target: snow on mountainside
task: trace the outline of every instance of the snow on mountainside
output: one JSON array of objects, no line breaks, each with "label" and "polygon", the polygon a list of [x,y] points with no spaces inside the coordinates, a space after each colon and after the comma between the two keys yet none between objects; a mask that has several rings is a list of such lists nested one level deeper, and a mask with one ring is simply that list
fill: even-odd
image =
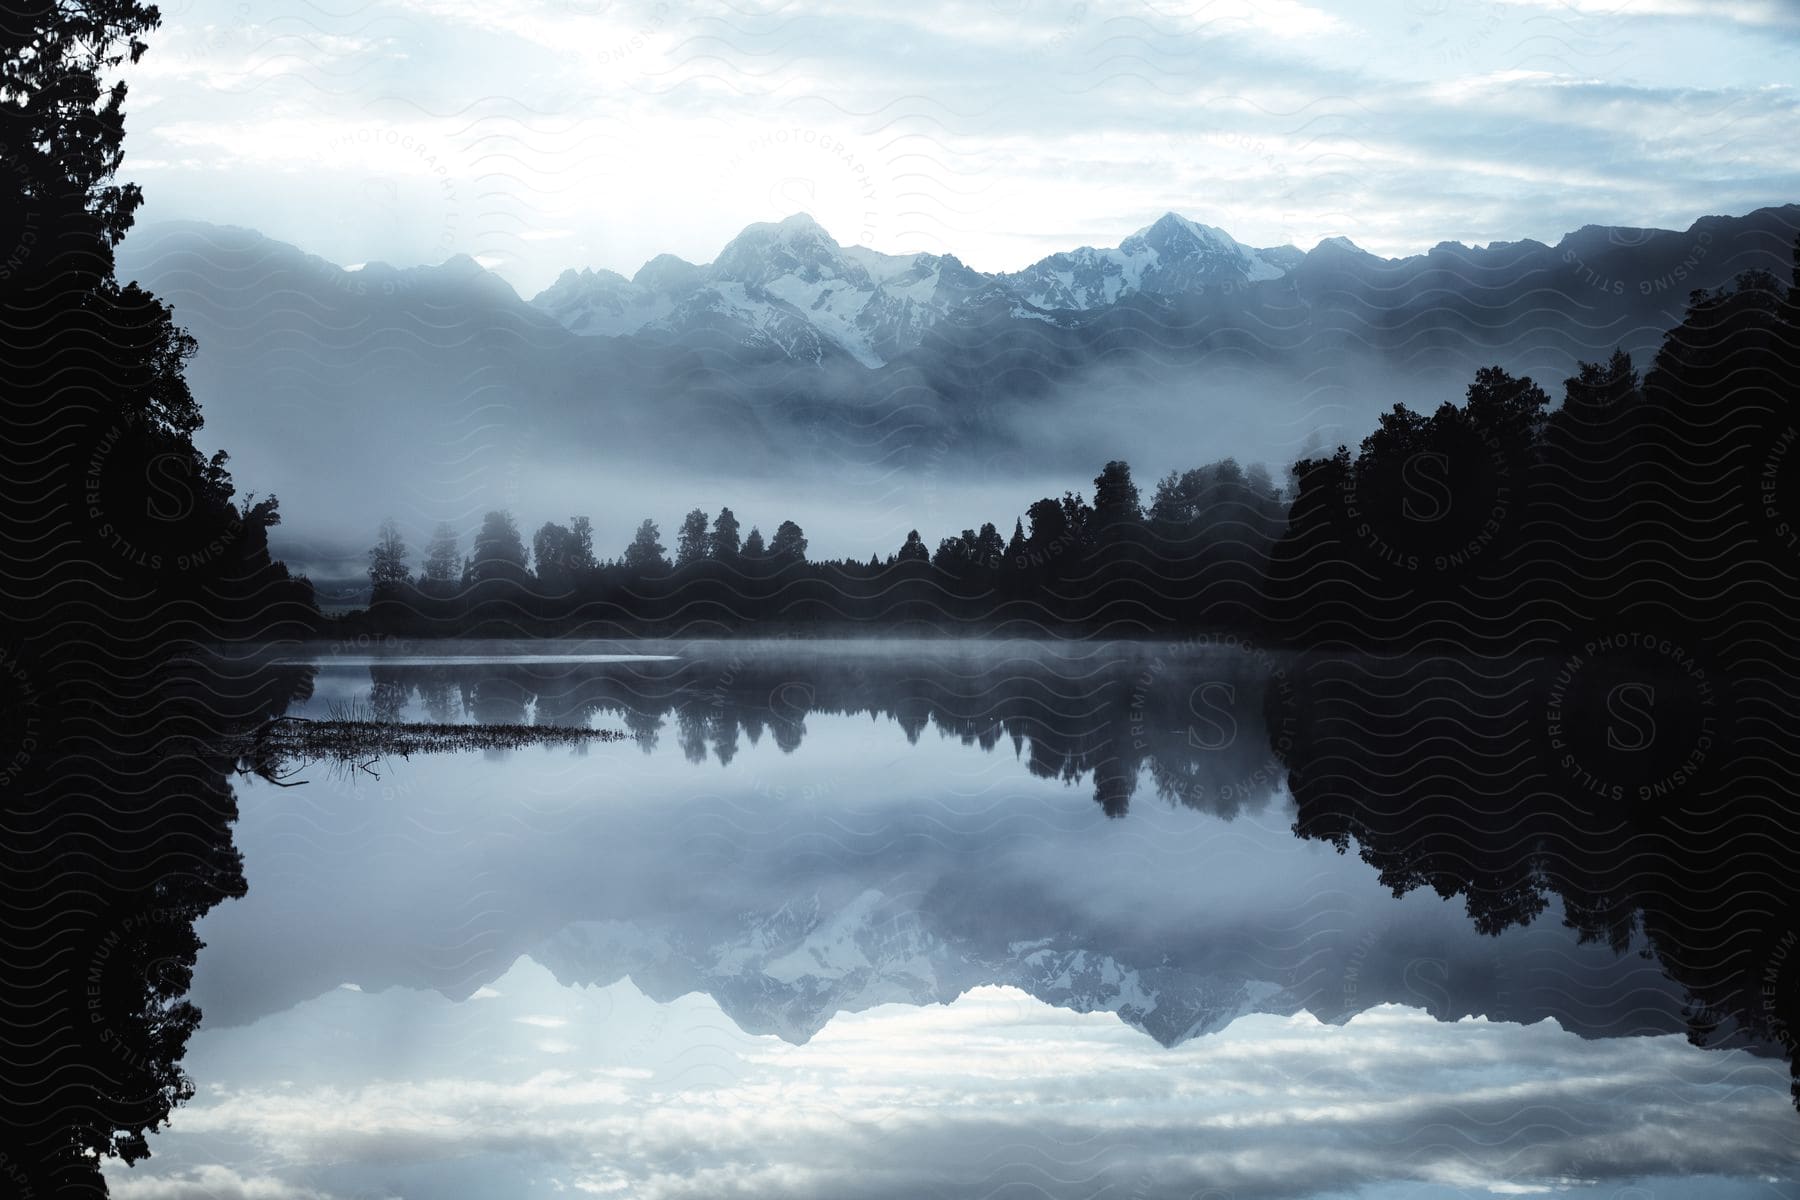
[{"label": "snow on mountainside", "polygon": [[729,937],[645,931],[626,921],[591,921],[570,925],[531,953],[563,982],[603,986],[627,975],[648,994],[661,1000],[696,990],[708,994],[746,1032],[774,1034],[797,1045],[810,1039],[839,1012],[860,1011],[885,1003],[943,1004],[984,983],[1010,985],[1050,1004],[1082,1012],[1109,1011],[1167,1046],[1214,1031],[1251,1012],[1293,1012],[1299,1003],[1275,984],[1224,974],[1199,973],[1163,966],[1135,967],[1061,938],[1043,938],[980,951],[937,934],[923,915],[870,888],[833,906],[816,895],[789,902],[773,913],[744,916],[742,926]]},{"label": "snow on mountainside", "polygon": [[1223,283],[1236,284],[1279,278],[1304,256],[1292,246],[1260,251],[1243,246],[1222,231],[1170,213],[1111,249],[1083,248],[1052,256],[1010,276],[975,272],[952,255],[889,255],[860,246],[841,246],[806,213],[747,227],[707,266],[696,266],[667,254],[650,261],[631,280],[607,270],[567,271],[531,302],[577,334],[616,336],[654,330],[678,335],[700,326],[724,327],[745,344],[767,346],[797,360],[815,362],[840,351],[873,368],[918,345],[930,327],[957,309],[1000,301],[1017,315],[1049,320],[1048,310],[1084,311],[1104,307],[1132,294],[1175,295]]},{"label": "snow on mountainside", "polygon": [[1111,305],[1132,294],[1176,295],[1220,284],[1238,284],[1279,278],[1293,265],[1299,252],[1290,246],[1267,251],[1247,248],[1223,231],[1168,212],[1152,225],[1135,233],[1112,249],[1081,248],[1049,257],[1017,273],[1003,277],[1022,299],[1040,308],[1086,310]]},{"label": "snow on mountainside", "polygon": [[986,280],[950,256],[882,254],[863,247],[841,247],[809,215],[797,214],[777,223],[754,223],[732,240],[709,266],[694,266],[667,254],[651,261],[630,282],[612,271],[568,271],[532,302],[575,333],[615,336],[649,330],[680,334],[703,325],[727,328],[745,344],[768,346],[795,360],[817,362],[834,353],[845,353],[867,366],[877,366],[917,344],[925,329]]},{"label": "snow on mountainside", "polygon": [[616,336],[634,333],[651,323],[667,316],[674,308],[673,297],[657,294],[636,285],[615,272],[603,270],[566,271],[547,289],[534,298],[533,303],[556,318],[559,323],[578,334]]}]

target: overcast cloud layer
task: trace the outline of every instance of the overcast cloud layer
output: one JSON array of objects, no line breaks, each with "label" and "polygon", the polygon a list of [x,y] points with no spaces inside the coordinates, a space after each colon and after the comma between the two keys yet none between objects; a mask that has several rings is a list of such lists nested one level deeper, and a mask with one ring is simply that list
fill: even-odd
[{"label": "overcast cloud layer", "polygon": [[851,4],[838,0],[675,4],[660,0],[385,0],[327,8],[300,1],[175,0],[133,80],[128,175],[147,188],[146,220],[189,218],[248,225],[338,262],[434,263],[457,251],[477,256],[529,296],[568,266],[631,270],[659,251],[707,262],[744,224],[809,210],[841,241],[894,252],[951,251],[982,270],[1009,269],[1079,243],[1110,245],[1168,209],[1223,227],[1250,244],[1312,244],[1336,234],[1391,256],[1447,241],[1547,240],[1587,223],[1683,226],[1702,213],[1737,213],[1800,196],[1800,168],[1791,151],[1800,63],[1800,7],[1782,0],[1509,0],[1460,4],[1429,0],[1369,4],[1260,0]]}]

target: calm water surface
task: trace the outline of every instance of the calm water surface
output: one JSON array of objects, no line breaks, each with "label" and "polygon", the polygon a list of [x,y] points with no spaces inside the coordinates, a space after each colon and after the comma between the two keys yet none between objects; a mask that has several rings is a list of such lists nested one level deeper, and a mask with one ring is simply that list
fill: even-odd
[{"label": "calm water surface", "polygon": [[306,769],[302,788],[243,781],[238,832],[250,893],[207,916],[193,996],[206,1015],[186,1062],[201,1090],[137,1171],[110,1171],[122,1196],[184,1186],[220,1195],[375,1196],[1462,1196],[1553,1190],[1575,1195],[1791,1195],[1796,1166],[1787,1066],[1768,1054],[1687,1045],[1681,991],[1643,950],[1581,941],[1555,910],[1496,936],[1479,932],[1460,901],[1418,889],[1398,898],[1358,856],[1298,836],[1282,755],[1303,715],[1284,659],[1242,644],[750,643],[645,647],[645,656],[567,648],[460,655],[442,645],[385,654],[323,654],[301,716],[360,709],[391,719],[594,725],[631,734],[621,742]]}]

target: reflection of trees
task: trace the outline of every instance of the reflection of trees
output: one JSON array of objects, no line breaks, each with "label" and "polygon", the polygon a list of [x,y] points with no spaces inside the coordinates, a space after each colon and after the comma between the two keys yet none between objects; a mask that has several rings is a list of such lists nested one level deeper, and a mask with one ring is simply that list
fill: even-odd
[{"label": "reflection of trees", "polygon": [[740,642],[676,661],[591,664],[474,664],[463,667],[380,666],[370,670],[378,688],[417,694],[428,710],[453,685],[473,720],[516,722],[530,710],[539,724],[584,725],[603,720],[649,736],[672,722],[680,750],[689,761],[730,764],[746,739],[754,746],[767,733],[784,754],[801,746],[809,714],[868,715],[894,722],[913,744],[933,725],[941,734],[990,751],[1009,741],[1024,767],[1036,777],[1091,784],[1095,798],[1110,815],[1123,816],[1146,772],[1159,799],[1229,816],[1266,800],[1281,783],[1263,726],[1272,660],[1232,650],[1195,651],[1132,645],[1064,652],[1038,647],[986,654],[935,645],[859,652]]},{"label": "reflection of trees", "polygon": [[185,999],[201,944],[193,924],[221,901],[243,895],[246,887],[231,827],[238,813],[229,780],[234,765],[218,747],[284,709],[290,696],[307,692],[311,669],[264,669],[226,661],[202,665],[158,653],[137,658],[132,676],[121,676],[63,657],[54,674],[0,672],[0,709],[9,739],[23,733],[26,753],[0,755],[8,766],[3,872],[9,894],[8,1004],[18,1024],[0,1105],[10,1137],[10,1180],[22,1195],[105,1195],[95,1153],[116,1153],[133,1162],[149,1152],[147,1138],[194,1089],[179,1064],[201,1012]]},{"label": "reflection of trees", "polygon": [[[1478,927],[1491,932],[1535,919],[1555,892],[1583,937],[1622,948],[1641,930],[1670,977],[1688,990],[1694,1039],[1792,1043],[1800,980],[1794,851],[1800,835],[1792,709],[1800,684],[1794,677],[1796,425],[1800,420],[1800,293],[1765,271],[1744,271],[1727,288],[1696,292],[1643,377],[1626,355],[1578,367],[1553,414],[1534,384],[1484,370],[1460,410],[1449,404],[1430,417],[1396,407],[1360,447],[1301,465],[1287,533],[1273,554],[1268,599],[1297,644],[1411,654],[1306,660],[1302,732],[1286,752],[1301,834],[1357,848],[1397,892],[1425,886],[1464,898]],[[1423,489],[1407,473],[1426,465],[1440,477]]]},{"label": "reflection of trees", "polygon": [[127,91],[119,70],[145,53],[157,10],[128,0],[92,0],[84,4],[10,3],[0,24],[0,129],[8,185],[0,189],[0,226],[10,247],[0,277],[0,506],[7,513],[0,556],[0,904],[5,908],[5,1023],[11,1037],[0,1059],[0,1189],[17,1196],[104,1195],[103,1158],[142,1159],[153,1133],[194,1089],[179,1065],[200,1013],[184,999],[199,944],[193,921],[245,886],[230,827],[236,812],[219,737],[279,708],[295,678],[270,682],[224,661],[220,686],[188,654],[196,643],[232,646],[290,638],[315,627],[311,585],[269,557],[268,531],[281,520],[276,498],[238,494],[223,451],[204,455],[193,441],[203,417],[181,373],[196,347],[160,300],[115,276],[113,250],[131,227],[142,193],[119,177]]},{"label": "reflection of trees", "polygon": [[[458,718],[459,693],[445,671],[440,668],[427,670],[414,684],[427,719],[437,723],[448,723]],[[406,688],[405,681],[395,680],[400,685],[403,696]]]},{"label": "reflection of trees", "polygon": [[[1570,709],[1567,660],[1559,655],[1541,660],[1308,658],[1297,669],[1300,735],[1284,755],[1297,807],[1295,833],[1357,850],[1397,895],[1422,887],[1463,900],[1476,927],[1492,934],[1533,921],[1556,895],[1580,937],[1625,951],[1640,931],[1668,975],[1687,990],[1689,1035],[1700,1044],[1783,1044],[1789,1051],[1800,991],[1800,877],[1793,869],[1800,831],[1789,778],[1773,778],[1751,713],[1782,695],[1776,683],[1722,673],[1713,676],[1705,726],[1699,704],[1683,704],[1683,677],[1668,665],[1626,658],[1589,664],[1606,673],[1586,683],[1593,703]],[[1640,774],[1642,751],[1618,735],[1625,728],[1603,702],[1621,683],[1658,697],[1656,737],[1678,757],[1712,737],[1696,771],[1661,793]]]}]

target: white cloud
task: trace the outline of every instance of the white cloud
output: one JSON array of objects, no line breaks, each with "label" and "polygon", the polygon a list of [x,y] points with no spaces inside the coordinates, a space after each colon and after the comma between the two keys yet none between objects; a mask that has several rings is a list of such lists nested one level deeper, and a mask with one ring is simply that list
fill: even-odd
[{"label": "white cloud", "polygon": [[213,1164],[161,1175],[123,1171],[109,1172],[109,1192],[118,1200],[336,1200],[331,1194],[309,1187],[297,1186],[268,1175],[245,1175],[225,1166]]}]

